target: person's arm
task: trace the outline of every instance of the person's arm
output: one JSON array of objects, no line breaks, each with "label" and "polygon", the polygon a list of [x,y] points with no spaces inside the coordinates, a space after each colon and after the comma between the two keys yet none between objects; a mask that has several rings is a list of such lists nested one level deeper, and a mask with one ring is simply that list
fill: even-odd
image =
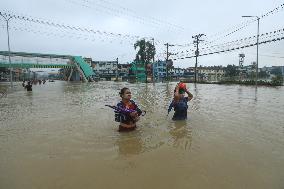
[{"label": "person's arm", "polygon": [[[115,112],[115,121],[117,122],[121,122],[123,119],[123,115],[117,110],[113,111]],[[116,107],[121,107],[121,103],[118,103]]]},{"label": "person's arm", "polygon": [[[133,103],[135,107],[135,110],[137,113],[139,117],[142,113],[142,111],[137,105],[134,101],[130,102]],[[134,113],[133,115],[135,115]]]},{"label": "person's arm", "polygon": [[175,89],[174,97],[174,101],[178,101],[179,99],[179,95],[180,97],[179,92],[179,86],[177,85]]},{"label": "person's arm", "polygon": [[186,89],[185,91],[188,95],[188,101],[190,101],[193,97],[193,95]]},{"label": "person's arm", "polygon": [[168,115],[174,106],[174,101],[173,99],[168,108]]}]

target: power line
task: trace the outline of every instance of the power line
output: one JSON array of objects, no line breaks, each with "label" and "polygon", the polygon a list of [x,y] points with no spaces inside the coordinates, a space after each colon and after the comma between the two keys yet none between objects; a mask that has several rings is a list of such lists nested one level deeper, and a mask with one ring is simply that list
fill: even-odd
[{"label": "power line", "polygon": [[[230,46],[239,45],[237,46],[244,44],[249,43],[257,37],[255,34],[254,36],[252,36],[240,39],[233,41],[227,42],[222,44],[218,44],[205,47],[200,48],[200,50],[207,50],[218,49],[223,48],[221,49],[232,47]],[[273,37],[277,37],[275,36],[284,34],[284,28],[282,29],[281,29],[265,33],[261,34],[260,37],[260,38],[265,39]],[[191,50],[182,51],[175,53],[172,55],[177,55],[185,53],[192,53],[196,50],[192,49],[189,49]]]},{"label": "power line", "polygon": [[[221,36],[212,41],[209,41],[203,45],[209,46],[208,45],[213,43],[218,40],[223,39],[221,38],[227,37],[239,31],[253,23],[257,21],[257,19],[253,19],[242,23],[237,26],[233,27],[233,31],[230,29],[225,30],[225,32],[219,32],[210,36],[206,37],[209,38],[214,38],[218,36]],[[284,9],[284,3],[282,4],[270,11],[260,16],[262,18],[267,17],[276,13],[279,12]],[[185,44],[173,44],[174,46],[183,47],[187,47],[193,45],[193,43],[187,43]],[[228,34],[227,31],[231,31]],[[221,35],[224,33],[226,33],[225,35]],[[253,38],[256,38],[256,36],[253,36]]]},{"label": "power line", "polygon": [[[247,45],[234,48],[228,49],[223,50],[219,51],[212,52],[199,55],[200,56],[205,56],[214,54],[218,54],[222,53],[229,52],[242,49],[252,47],[258,44],[256,43],[251,44]],[[279,41],[284,40],[284,37],[278,37],[273,39],[260,42],[259,44],[263,44],[275,42]],[[187,56],[189,57],[186,57],[176,58],[172,60],[184,59],[188,59],[196,57],[197,56]]]},{"label": "power line", "polygon": [[168,28],[172,29],[176,29],[184,31],[184,27],[162,20],[152,17],[146,16],[148,17],[142,17],[137,15],[137,11],[124,7],[120,5],[119,4],[104,0],[93,1],[89,0],[65,0],[69,2],[78,4],[87,8],[94,8],[98,10],[99,10],[99,8],[103,9],[107,14],[115,15],[116,16],[126,16],[131,18],[144,24],[150,23],[153,26],[159,25],[162,26],[162,25],[167,27]]},{"label": "power line", "polygon": [[24,21],[45,25],[53,27],[71,30],[82,32],[85,32],[93,34],[100,35],[110,36],[122,38],[128,38],[137,40],[141,38],[145,38],[147,37],[142,37],[135,35],[124,34],[109,32],[97,30],[86,28],[76,26],[72,26],[67,24],[63,24],[52,21],[48,21],[41,19],[34,18],[30,16],[29,17],[25,16],[21,16],[16,14],[7,13],[2,11],[1,13],[4,15],[13,17],[13,18]]},{"label": "power line", "polygon": [[[224,47],[222,49],[233,49],[233,48],[238,48],[238,47],[231,47],[232,46]],[[246,45],[250,45],[251,44],[243,43],[238,45],[246,46]],[[211,53],[212,51],[210,51],[202,54],[208,54],[208,53]],[[274,37],[275,38],[277,36],[273,35],[273,36],[269,36],[271,38],[271,37]],[[220,50],[216,50],[216,51],[220,51]],[[282,33],[282,35],[284,34]],[[266,37],[267,39],[268,37]],[[189,53],[188,55],[190,55]],[[179,57],[177,58],[178,59]],[[281,36],[280,37],[281,38]],[[278,38],[279,38],[279,37]],[[222,50],[221,50],[222,51]],[[214,52],[214,51],[213,51]],[[193,55],[192,55],[193,56]]]},{"label": "power line", "polygon": [[[253,42],[255,40],[256,36],[251,37],[247,38],[246,38],[239,40],[234,41],[225,43],[223,44],[215,45],[208,47],[202,48],[202,50],[207,51],[213,49],[227,48],[238,45],[242,45]],[[259,37],[263,40],[270,38],[274,38],[280,35],[283,35],[284,33],[284,29],[283,29],[272,32],[259,35],[261,36]]]},{"label": "power line", "polygon": [[[253,20],[249,20],[243,23],[236,27],[233,27],[237,29],[232,29],[234,30],[224,35],[221,35],[226,32],[222,32],[221,32],[214,34],[210,36],[207,37],[210,38],[214,38],[218,36],[222,36],[220,37],[219,37],[214,40],[209,42],[209,44],[214,42],[220,39],[231,35],[239,31],[253,23],[257,21],[257,19],[251,19]],[[274,14],[277,12],[278,12],[284,9],[284,3],[280,5],[272,10],[271,10],[264,14],[260,16],[260,18],[264,18]]]},{"label": "power line", "polygon": [[[110,40],[112,39],[107,40],[100,38],[102,39],[96,39],[95,36],[83,35],[85,34],[79,33],[69,33],[71,32],[66,33],[62,32],[56,33],[49,31],[37,30],[33,28],[23,27],[10,26],[10,28],[16,31],[27,32],[32,33],[38,35],[44,35],[49,37],[54,36],[52,37],[66,38],[80,40],[91,41],[89,42],[101,41],[103,42],[108,41],[109,43],[113,43],[115,39]],[[133,43],[132,41],[126,40],[120,40],[118,41],[121,45],[122,43],[127,44],[125,43],[132,45]],[[2,28],[5,28],[4,24],[3,26],[2,24]]]}]

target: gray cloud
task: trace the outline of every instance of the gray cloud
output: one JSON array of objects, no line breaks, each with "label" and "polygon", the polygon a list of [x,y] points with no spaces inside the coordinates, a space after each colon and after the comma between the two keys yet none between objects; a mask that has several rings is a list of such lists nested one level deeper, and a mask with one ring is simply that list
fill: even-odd
[{"label": "gray cloud", "polygon": [[[207,35],[206,40],[213,40],[216,33],[223,32],[223,35],[232,31],[235,26],[247,21],[242,15],[261,15],[269,11],[282,4],[284,1],[276,0],[240,0],[236,1],[230,0],[214,1],[210,0],[192,1],[185,0],[175,1],[166,1],[158,0],[154,1],[108,0],[64,0],[60,1],[50,0],[43,1],[31,0],[24,0],[20,1],[12,0],[8,1],[0,0],[1,11],[10,11],[61,23],[103,31],[149,37],[154,37],[157,43],[157,50],[159,54],[165,51],[164,43],[167,42],[177,44],[193,43],[192,36],[198,33],[203,33]],[[90,57],[96,60],[112,60],[119,56],[120,63],[125,63],[134,59],[135,53],[133,46],[134,41],[110,37],[103,35],[86,35],[85,33],[67,30],[23,22],[16,20],[11,20],[11,51],[17,51],[47,53],[80,55]],[[214,55],[199,58],[199,64],[204,65],[217,65],[238,64],[238,53],[244,52],[246,55],[245,64],[249,64],[255,60],[256,47],[252,47],[241,51],[235,51],[230,53]],[[261,20],[260,29],[261,33],[283,28],[284,11],[282,10]],[[256,22],[245,28],[227,37],[218,39],[215,43],[222,43],[254,35],[256,34]],[[274,43],[260,46],[260,55],[275,55],[283,58],[284,46],[284,41]],[[274,57],[260,56],[259,63],[260,66],[271,65],[284,65],[283,59]],[[7,50],[7,43],[6,30],[2,27],[5,23],[1,17],[0,40],[0,50]],[[174,65],[178,67],[185,67],[194,66],[195,59],[175,60]],[[172,47],[171,51],[182,51],[189,50],[188,48]],[[28,28],[38,33],[29,32],[22,29]],[[164,58],[161,54],[158,58]]]}]

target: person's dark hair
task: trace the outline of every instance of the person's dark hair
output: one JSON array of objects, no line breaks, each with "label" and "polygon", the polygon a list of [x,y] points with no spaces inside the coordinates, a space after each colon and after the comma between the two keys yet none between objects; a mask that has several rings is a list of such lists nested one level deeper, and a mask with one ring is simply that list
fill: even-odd
[{"label": "person's dark hair", "polygon": [[123,87],[119,93],[120,97],[122,97],[122,95],[126,92],[124,91],[129,90],[129,88],[124,87],[124,89]]}]

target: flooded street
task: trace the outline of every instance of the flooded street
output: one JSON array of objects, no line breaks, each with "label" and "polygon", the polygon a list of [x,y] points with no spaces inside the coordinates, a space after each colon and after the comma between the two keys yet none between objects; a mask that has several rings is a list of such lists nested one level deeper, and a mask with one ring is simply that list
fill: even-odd
[{"label": "flooded street", "polygon": [[[0,189],[33,189],[37,188],[46,189],[74,189],[113,188],[117,189],[136,188],[147,188],[166,189],[170,188],[233,189],[247,188],[268,189],[284,189],[284,87],[275,88],[269,87],[258,87],[231,85],[186,84],[194,97],[189,103],[188,120],[175,122],[171,120],[173,110],[167,117],[167,110],[176,83],[136,84],[109,82],[105,81],[94,83],[69,83],[61,81],[33,86],[33,92],[26,92],[19,82],[13,91],[9,90],[6,96],[0,97]],[[139,120],[137,130],[129,133],[117,133],[118,123],[114,121],[114,111],[104,104],[115,105],[120,99],[118,93],[121,88],[126,86],[131,89],[133,98],[142,110],[146,110],[147,114]],[[6,90],[6,86],[0,83],[0,91]]]}]

